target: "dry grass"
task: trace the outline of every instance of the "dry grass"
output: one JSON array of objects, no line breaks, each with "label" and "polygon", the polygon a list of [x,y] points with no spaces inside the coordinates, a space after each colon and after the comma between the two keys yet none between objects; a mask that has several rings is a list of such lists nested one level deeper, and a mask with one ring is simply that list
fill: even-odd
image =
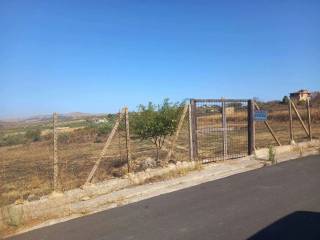
[{"label": "dry grass", "polygon": [[[50,140],[7,147],[0,147],[0,206],[8,204],[20,199],[26,199],[32,194],[40,197],[52,191],[53,173],[53,159],[52,152],[53,146]],[[106,136],[100,142],[96,142],[88,137],[84,139],[75,137],[72,141],[64,143],[60,143],[58,147],[59,171],[59,187],[63,191],[79,187],[84,184],[86,179],[105,144]],[[127,173],[127,165],[126,158],[124,134],[121,132],[120,136],[116,135],[111,145],[101,163],[98,170],[95,175],[93,181],[97,182],[117,177],[121,177]],[[131,145],[132,155],[132,171],[140,171],[140,164],[148,157],[155,159],[156,154],[153,144],[149,141],[140,141],[139,139],[132,137]],[[188,147],[184,150],[177,150],[175,156],[176,160],[181,161],[188,159]],[[183,144],[185,138],[187,137],[178,138],[178,144],[188,145],[188,140]],[[163,149],[160,154],[161,158],[165,159],[167,152]],[[170,140],[164,149],[169,149]],[[185,131],[186,135],[189,132]]]},{"label": "dry grass", "polygon": [[145,180],[143,183],[139,183],[142,185],[142,184],[158,182],[176,178],[184,176],[193,171],[199,171],[203,169],[203,165],[200,163],[196,163],[194,166],[186,168],[171,170],[167,173],[166,174],[154,176]]}]

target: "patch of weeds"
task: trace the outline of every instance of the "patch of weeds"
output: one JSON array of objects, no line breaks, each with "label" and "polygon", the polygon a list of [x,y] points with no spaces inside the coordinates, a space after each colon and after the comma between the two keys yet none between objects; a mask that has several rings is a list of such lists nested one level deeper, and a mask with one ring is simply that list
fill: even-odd
[{"label": "patch of weeds", "polygon": [[158,182],[176,178],[179,177],[185,176],[186,175],[190,172],[195,171],[199,171],[203,169],[203,165],[201,163],[197,163],[193,166],[192,166],[185,168],[175,169],[170,171],[166,173],[161,175],[157,175],[147,179],[142,183],[141,184]]},{"label": "patch of weeds", "polygon": [[303,155],[303,147],[297,146],[296,145],[293,149],[293,153],[294,152],[300,156],[298,157],[302,157]]},{"label": "patch of weeds", "polygon": [[271,144],[268,148],[268,159],[272,164],[276,164],[276,158],[275,160],[276,153],[274,148]]},{"label": "patch of weeds", "polygon": [[303,148],[301,146],[299,149],[299,156],[302,157],[303,155]]}]

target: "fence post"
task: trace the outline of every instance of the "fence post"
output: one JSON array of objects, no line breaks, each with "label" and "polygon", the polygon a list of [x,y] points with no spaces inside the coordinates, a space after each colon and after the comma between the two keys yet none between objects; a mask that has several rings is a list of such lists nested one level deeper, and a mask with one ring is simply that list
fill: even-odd
[{"label": "fence post", "polygon": [[249,99],[251,100],[248,100],[248,155],[251,155],[253,153],[254,149],[254,144],[255,140],[254,139],[254,109],[253,100]]},{"label": "fence post", "polygon": [[130,143],[130,139],[129,122],[129,118],[128,107],[125,107],[125,122],[126,138],[126,155],[127,161],[128,173],[132,172],[131,171],[131,158]]},{"label": "fence post", "polygon": [[308,120],[308,128],[310,141],[312,140],[312,136],[311,125],[311,116],[310,101],[308,97],[307,100],[307,104],[306,102],[307,106]]},{"label": "fence post", "polygon": [[294,143],[293,128],[292,112],[292,107],[291,100],[288,96],[288,100],[289,114],[289,128],[290,140],[290,144],[293,144]]},{"label": "fence post", "polygon": [[294,103],[292,102],[291,102],[293,109],[295,112],[301,125],[303,128],[307,136],[309,137],[309,133],[307,129],[301,116],[300,115],[300,114],[297,109]]},{"label": "fence post", "polygon": [[123,108],[110,134],[109,135],[104,147],[101,152],[92,169],[88,176],[84,185],[85,185],[89,184],[92,180],[95,173],[99,166],[99,165],[103,158],[115,134],[118,129],[119,126],[125,112],[125,111]]},{"label": "fence post", "polygon": [[190,100],[191,108],[191,124],[192,142],[192,148],[193,146],[192,152],[193,156],[192,157],[193,160],[198,160],[198,154],[197,137],[197,125],[196,108],[196,101],[193,99]]},{"label": "fence post", "polygon": [[225,107],[225,102],[223,98],[221,99],[222,103],[222,123],[223,139],[223,158],[224,160],[227,159],[228,151],[228,146],[227,142],[228,144],[227,137],[227,123]]},{"label": "fence post", "polygon": [[175,149],[177,140],[178,140],[179,135],[183,125],[183,122],[185,118],[186,112],[187,114],[189,104],[185,104],[184,108],[179,120],[177,128],[172,141],[171,142],[169,151],[166,157],[166,162],[170,161],[170,159]]},{"label": "fence post", "polygon": [[58,161],[58,150],[57,146],[58,142],[58,136],[56,126],[57,128],[57,113],[53,113],[53,189],[54,191],[58,191],[58,174],[59,170]]},{"label": "fence post", "polygon": [[[270,132],[274,139],[280,147],[281,145],[281,144],[275,133],[269,124],[267,120],[265,121],[264,122],[264,123]],[[256,102],[254,102],[254,105],[257,110],[260,110],[260,108]],[[254,124],[255,126],[255,123]]]},{"label": "fence post", "polygon": [[188,112],[189,128],[188,127],[189,135],[189,148],[190,160],[193,161],[194,161],[193,154],[193,142],[192,125],[192,121],[191,108],[191,104],[188,104]]}]

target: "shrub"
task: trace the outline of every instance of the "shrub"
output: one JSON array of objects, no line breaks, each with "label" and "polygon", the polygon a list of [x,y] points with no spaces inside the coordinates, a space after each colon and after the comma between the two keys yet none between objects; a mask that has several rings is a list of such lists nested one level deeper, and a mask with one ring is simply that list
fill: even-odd
[{"label": "shrub", "polygon": [[174,104],[170,103],[168,99],[165,99],[161,105],[156,106],[150,102],[147,106],[141,105],[140,104],[138,113],[134,114],[132,124],[133,128],[132,129],[135,134],[142,140],[146,139],[150,139],[154,144],[156,148],[157,154],[157,161],[159,161],[159,153],[164,143],[166,137],[173,135],[176,129],[177,125],[177,120],[179,109],[178,103]]},{"label": "shrub", "polygon": [[32,142],[39,141],[40,141],[41,137],[41,130],[39,129],[28,129],[25,134],[25,137],[29,140],[34,141]]},{"label": "shrub", "polygon": [[276,160],[275,157],[276,153],[274,148],[271,144],[268,148],[268,156],[269,162],[270,160],[272,164],[276,164]]},{"label": "shrub", "polygon": [[289,100],[290,99],[286,96],[284,96],[282,100],[282,104],[288,104]]}]

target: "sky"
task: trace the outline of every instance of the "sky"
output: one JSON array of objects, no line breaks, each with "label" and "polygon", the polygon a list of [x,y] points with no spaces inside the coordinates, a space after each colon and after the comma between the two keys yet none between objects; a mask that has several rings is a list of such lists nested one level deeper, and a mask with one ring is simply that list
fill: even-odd
[{"label": "sky", "polygon": [[320,91],[320,1],[303,0],[299,1],[270,0],[266,1],[242,1],[186,0],[136,1],[132,0],[96,1],[0,0],[0,118],[20,117],[57,112],[65,113],[70,112],[103,113],[117,111],[126,104],[131,110],[135,110],[139,104],[151,101],[158,103],[168,96],[172,101],[180,101],[189,98],[250,98],[257,97],[262,100],[281,99],[290,92],[303,88]]}]

